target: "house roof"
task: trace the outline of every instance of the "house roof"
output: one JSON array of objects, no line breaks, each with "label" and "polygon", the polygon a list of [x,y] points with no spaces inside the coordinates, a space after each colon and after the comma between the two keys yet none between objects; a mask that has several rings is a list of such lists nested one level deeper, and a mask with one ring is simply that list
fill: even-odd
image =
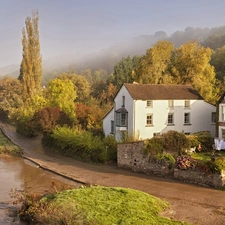
[{"label": "house roof", "polygon": [[127,89],[131,96],[134,100],[181,100],[185,99],[200,100],[204,100],[202,96],[190,85],[186,85],[166,84],[151,84],[125,83],[124,85]]}]

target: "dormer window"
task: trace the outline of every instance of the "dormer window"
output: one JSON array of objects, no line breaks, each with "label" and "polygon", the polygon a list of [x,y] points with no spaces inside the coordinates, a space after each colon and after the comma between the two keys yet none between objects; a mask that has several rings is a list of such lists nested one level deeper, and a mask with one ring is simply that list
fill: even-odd
[{"label": "dormer window", "polygon": [[151,100],[147,100],[146,103],[146,107],[153,107],[153,101]]}]

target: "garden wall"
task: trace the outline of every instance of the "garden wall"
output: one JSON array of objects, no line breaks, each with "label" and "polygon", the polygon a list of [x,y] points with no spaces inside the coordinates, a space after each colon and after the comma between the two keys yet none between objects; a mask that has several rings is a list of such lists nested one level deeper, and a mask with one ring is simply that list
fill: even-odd
[{"label": "garden wall", "polygon": [[143,147],[144,147],[144,143],[145,142],[141,141],[139,142],[135,142],[124,144],[118,144],[117,151],[117,161],[118,167],[127,168],[128,168],[136,172],[140,172],[159,176],[170,176],[171,172],[168,167],[167,165],[163,165],[156,163],[150,162],[150,160],[148,156],[144,154]]},{"label": "garden wall", "polygon": [[167,177],[171,177],[177,179],[181,181],[195,184],[203,186],[219,188],[225,186],[225,171],[221,174],[214,174],[204,173],[200,171],[191,170],[191,169],[186,170],[176,169],[169,169],[167,165],[163,165],[156,163],[152,162],[147,155],[146,156],[143,150],[144,144],[143,140],[139,142],[135,142],[123,144],[118,144],[117,153],[117,161],[118,167],[127,168],[132,170],[132,171],[159,176]]}]

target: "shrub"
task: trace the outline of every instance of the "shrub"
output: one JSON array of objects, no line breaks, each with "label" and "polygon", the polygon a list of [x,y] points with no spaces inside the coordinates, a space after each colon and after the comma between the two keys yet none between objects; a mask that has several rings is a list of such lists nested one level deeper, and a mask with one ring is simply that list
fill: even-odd
[{"label": "shrub", "polygon": [[214,139],[210,133],[211,132],[196,132],[198,133],[194,133],[193,136],[195,136],[197,141],[198,141],[198,144],[196,145],[194,146],[198,146],[199,143],[200,145],[201,143],[202,151],[207,151],[212,150],[212,144],[214,143]]},{"label": "shrub", "polygon": [[109,135],[103,139],[104,144],[106,149],[107,149],[107,158],[108,160],[117,161],[117,143],[114,136],[110,135]]},{"label": "shrub", "polygon": [[153,156],[159,153],[162,153],[164,148],[163,149],[164,143],[164,138],[163,140],[162,136],[156,136],[152,138],[147,140],[145,143],[145,145],[144,149],[145,153],[151,155],[149,156]]},{"label": "shrub", "polygon": [[[105,162],[109,160],[109,155],[114,153],[115,155],[115,146],[111,145],[110,148],[110,154],[109,153],[103,140],[98,136],[94,136],[91,132],[79,130],[76,128],[71,128],[67,126],[62,127],[57,126],[53,129],[53,133],[48,135],[44,138],[42,143],[55,148],[57,152],[61,153],[61,154],[85,161],[90,162]],[[112,146],[112,151],[111,149]]]},{"label": "shrub", "polygon": [[189,148],[190,146],[190,142],[187,138],[185,134],[180,132],[174,131],[170,130],[172,131],[165,132],[167,133],[162,134],[162,136],[164,139],[164,149],[168,150],[172,152],[178,153],[180,155],[183,151],[184,148]]},{"label": "shrub", "polygon": [[181,155],[179,156],[178,156],[176,160],[176,164],[177,168],[184,170],[191,168],[195,168],[197,164],[197,160],[193,159],[191,156],[187,155]]},{"label": "shrub", "polygon": [[175,160],[173,156],[169,153],[158,153],[158,154],[154,156],[154,159],[159,163],[166,163],[168,164],[170,169],[175,165]]}]

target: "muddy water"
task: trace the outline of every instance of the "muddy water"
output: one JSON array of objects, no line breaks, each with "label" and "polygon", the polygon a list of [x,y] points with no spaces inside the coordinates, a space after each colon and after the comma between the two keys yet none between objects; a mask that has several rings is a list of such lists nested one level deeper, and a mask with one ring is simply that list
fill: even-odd
[{"label": "muddy water", "polygon": [[55,188],[59,191],[65,189],[81,186],[78,184],[55,174],[44,170],[40,168],[36,165],[29,161],[25,159],[18,157],[0,157],[0,224],[8,225],[11,224],[26,224],[21,222],[18,218],[15,218],[15,207],[12,203],[16,200],[9,196],[12,189],[17,189],[18,193],[25,191],[29,193],[38,193],[36,194],[52,193],[56,191],[52,187],[52,181],[56,184]]}]

